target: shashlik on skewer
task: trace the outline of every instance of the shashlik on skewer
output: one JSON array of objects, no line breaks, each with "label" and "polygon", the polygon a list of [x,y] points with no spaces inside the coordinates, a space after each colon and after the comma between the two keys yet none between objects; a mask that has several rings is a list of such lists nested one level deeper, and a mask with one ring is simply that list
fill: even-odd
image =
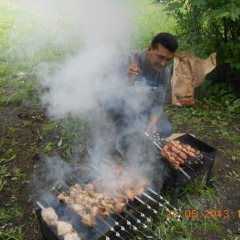
[{"label": "shashlik on skewer", "polygon": [[180,165],[183,165],[187,159],[191,159],[196,157],[196,156],[200,154],[200,151],[191,147],[189,144],[185,144],[179,141],[175,141],[171,140],[171,141],[164,145],[164,146],[161,151],[162,154],[164,158],[168,160],[169,162],[173,167],[173,168],[178,169]]},{"label": "shashlik on skewer", "polygon": [[[115,212],[122,213],[126,207],[126,203],[130,200],[133,201],[136,196],[141,196],[144,190],[149,183],[147,180],[141,180],[137,182],[130,178],[126,178],[125,180],[117,180],[108,184],[106,190],[103,192],[95,192],[94,186],[98,186],[99,191],[99,185],[103,183],[100,181],[97,185],[97,180],[92,184],[86,184],[83,189],[78,183],[70,187],[68,192],[63,192],[58,195],[58,200],[64,203],[69,206],[72,210],[82,218],[82,224],[89,226],[94,226],[96,223],[96,219],[99,215],[103,217],[112,214],[114,209]],[[109,190],[113,190],[114,188],[115,192]]]},{"label": "shashlik on skewer", "polygon": [[41,214],[41,215],[43,219],[49,226],[56,227],[57,233],[59,236],[63,237],[64,240],[81,240],[81,239],[78,234],[70,223],[64,221],[60,221],[59,222],[58,217],[55,211],[52,207],[48,207],[50,208],[46,208],[42,209]]}]

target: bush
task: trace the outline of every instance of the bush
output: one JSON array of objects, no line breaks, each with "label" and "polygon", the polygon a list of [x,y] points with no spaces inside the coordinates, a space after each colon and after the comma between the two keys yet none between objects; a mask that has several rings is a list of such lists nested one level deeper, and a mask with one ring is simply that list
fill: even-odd
[{"label": "bush", "polygon": [[217,52],[217,63],[218,65],[215,72],[211,77],[215,83],[228,83],[232,84],[237,88],[239,87],[240,71],[240,2],[237,0],[180,0],[169,0],[164,2],[165,9],[169,11],[169,13],[177,21],[177,32],[179,37],[180,45],[182,50],[190,49],[194,50],[195,54],[200,57],[207,57],[213,52]]}]

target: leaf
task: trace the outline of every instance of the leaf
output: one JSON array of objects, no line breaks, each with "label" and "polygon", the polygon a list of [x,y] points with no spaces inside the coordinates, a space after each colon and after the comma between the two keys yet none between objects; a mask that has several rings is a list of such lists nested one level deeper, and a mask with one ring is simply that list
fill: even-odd
[{"label": "leaf", "polygon": [[235,62],[235,67],[238,69],[240,69],[240,62]]},{"label": "leaf", "polygon": [[6,183],[6,181],[4,181],[0,180],[0,191],[1,191]]},{"label": "leaf", "polygon": [[193,5],[194,5],[198,7],[205,4],[205,0],[194,0],[192,1]]},{"label": "leaf", "polygon": [[228,106],[228,111],[231,112],[235,112],[235,107],[231,106]]},{"label": "leaf", "polygon": [[60,140],[58,143],[58,147],[62,146],[62,136]]},{"label": "leaf", "polygon": [[229,18],[231,16],[230,12],[225,12],[223,13],[218,15],[219,18]]}]

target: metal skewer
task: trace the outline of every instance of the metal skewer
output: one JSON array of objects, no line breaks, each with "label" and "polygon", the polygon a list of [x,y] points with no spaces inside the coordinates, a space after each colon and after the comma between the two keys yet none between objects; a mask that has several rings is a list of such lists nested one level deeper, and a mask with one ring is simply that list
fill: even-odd
[{"label": "metal skewer", "polygon": [[[162,147],[153,139],[152,138],[145,130],[144,132],[153,142],[161,151],[162,149]],[[192,178],[180,167],[177,168],[190,180]]]},{"label": "metal skewer", "polygon": [[[153,139],[147,132],[145,133],[154,143],[155,141],[155,145],[161,150],[162,150],[162,147],[158,146],[160,145],[154,140],[156,139]],[[194,170],[194,169],[189,166],[186,162],[185,160],[184,165],[188,167],[189,169]],[[165,142],[166,145],[167,141],[166,139],[165,139],[166,144]],[[200,162],[203,164],[203,163],[201,160]]]},{"label": "metal skewer", "polygon": [[[156,203],[161,207],[162,207],[167,211],[169,211],[172,216],[174,216],[174,212],[170,211],[170,209],[165,206],[157,201],[147,194],[145,193],[143,193],[143,195],[150,199],[152,201]],[[179,214],[177,217],[178,220],[182,218],[181,217]]]},{"label": "metal skewer", "polygon": [[141,217],[146,219],[146,221],[150,223],[155,227],[157,228],[158,227],[154,224],[153,223],[151,219],[145,216],[145,214],[139,211],[131,205],[128,203],[127,204],[128,206],[134,210],[134,211],[139,213]]},{"label": "metal skewer", "polygon": [[[40,202],[36,201],[36,203],[41,209],[42,210],[46,209]],[[106,237],[106,240],[110,240],[108,237],[103,234],[96,228],[96,231],[97,229],[100,233],[102,235]],[[74,231],[76,231],[75,228]],[[76,233],[78,234],[80,233]],[[80,237],[79,239],[81,239]],[[55,214],[56,214],[56,213],[55,212]],[[57,217],[58,219],[58,216]],[[79,236],[80,235],[78,235],[78,236]]]},{"label": "metal skewer", "polygon": [[127,225],[132,226],[134,231],[138,232],[145,237],[143,238],[145,239],[150,239],[150,237],[146,235],[139,230],[138,229],[138,228],[129,221],[116,211],[113,209],[111,210],[116,213],[119,217],[126,221]]},{"label": "metal skewer", "polygon": [[[96,229],[101,235],[105,237],[106,240],[110,240],[110,238],[100,231],[97,227],[93,225],[92,227]],[[59,195],[61,193],[54,187],[52,187],[53,188],[49,191],[55,190]],[[65,182],[64,184],[66,185]],[[123,240],[124,240],[124,239],[123,238]]]},{"label": "metal skewer", "polygon": [[191,178],[181,167],[177,168],[190,180]]},{"label": "metal skewer", "polygon": [[46,208],[40,203],[41,202],[36,201],[36,203],[42,210]]},{"label": "metal skewer", "polygon": [[174,210],[179,210],[177,209],[172,205],[168,202],[170,201],[168,201],[162,197],[162,196],[158,194],[152,189],[148,187],[147,189],[155,195],[160,198],[160,200],[164,201],[167,205],[168,205]]},{"label": "metal skewer", "polygon": [[[119,233],[115,231],[113,227],[109,225],[101,216],[98,216],[98,219],[105,223],[107,225],[108,225],[109,229],[113,232],[115,232],[115,235],[119,238],[124,240],[120,235]],[[119,226],[121,229],[121,230],[126,232],[132,237],[134,238],[132,239],[136,239],[135,237],[122,226],[112,218],[109,215],[108,218],[110,218],[113,222],[114,220],[115,225]],[[120,214],[115,211],[115,210],[111,208],[111,210],[119,216],[121,216]],[[76,178],[82,185],[83,183],[74,175],[70,175]],[[73,182],[72,184],[69,180],[65,179],[71,186],[73,186]],[[52,190],[54,190],[59,194],[60,194],[58,190],[53,187]],[[142,234],[144,234],[139,231],[140,230],[134,230],[137,231]],[[137,229],[134,225],[130,224],[127,225],[132,225],[132,227],[135,227]],[[68,187],[64,182],[63,184],[68,188]],[[142,240],[140,239],[138,238],[138,240]],[[94,226],[93,226],[93,227],[97,228]]]},{"label": "metal skewer", "polygon": [[[135,197],[136,201],[137,200],[144,205],[150,210],[152,210],[154,214],[155,214],[159,213],[154,209],[150,207],[152,206],[150,206],[141,200],[141,199],[136,196]],[[163,205],[155,200],[153,201],[159,205],[159,206],[163,207]],[[103,165],[107,170],[109,170],[107,166]],[[98,171],[100,170],[98,169],[93,166],[94,169]],[[168,210],[170,210],[168,208],[164,207],[165,208]],[[131,205],[130,206],[134,209]],[[142,214],[144,213],[139,213]],[[129,205],[128,203],[127,205]],[[152,201],[152,198],[151,199]]]},{"label": "metal skewer", "polygon": [[[126,230],[123,226],[119,225],[119,223],[113,219],[109,214],[108,217],[109,218],[114,222],[114,224],[120,227],[121,231],[124,231],[128,234],[134,239],[136,239],[131,233]],[[111,232],[113,228],[113,227],[108,224],[104,219],[100,218],[99,219],[103,221],[107,224],[109,225]],[[122,236],[121,238],[120,234],[115,231],[116,236],[122,239]],[[74,175],[70,175],[77,179],[81,184],[82,182]],[[67,181],[72,185],[73,185],[68,179]],[[112,208],[111,210],[113,210]]]},{"label": "metal skewer", "polygon": [[153,234],[156,238],[161,239],[162,239],[161,236],[160,236],[155,232],[151,229],[147,227],[147,225],[141,222],[141,220],[136,217],[128,211],[126,210],[123,211],[127,214],[135,221],[139,224],[145,229],[151,232],[151,234]]},{"label": "metal skewer", "polygon": [[214,159],[208,157],[203,154],[203,158],[206,158],[212,161],[214,161]]},{"label": "metal skewer", "polygon": [[192,168],[185,162],[184,164],[189,168],[192,170],[195,170]]},{"label": "metal skewer", "polygon": [[155,214],[159,213],[154,209],[150,207],[152,206],[150,206],[140,199],[141,198],[135,197],[135,199],[139,201],[141,204],[145,205],[148,209],[153,211],[154,215]]},{"label": "metal skewer", "polygon": [[130,235],[133,239],[136,239],[134,236],[121,225],[116,221],[109,215],[108,218],[109,218],[113,221],[115,225],[120,227],[121,231],[123,231]]},{"label": "metal skewer", "polygon": [[116,236],[121,239],[124,240],[121,236],[117,231],[115,231],[114,227],[113,227],[106,222],[102,217],[97,218],[100,220],[109,227],[109,230],[115,233]]}]

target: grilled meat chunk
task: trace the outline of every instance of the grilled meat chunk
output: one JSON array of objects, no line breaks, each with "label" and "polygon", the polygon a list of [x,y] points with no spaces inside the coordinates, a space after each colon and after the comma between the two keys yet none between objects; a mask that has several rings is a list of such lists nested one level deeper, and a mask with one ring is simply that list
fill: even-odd
[{"label": "grilled meat chunk", "polygon": [[95,194],[94,189],[94,185],[92,184],[89,184],[85,185],[84,190],[90,195],[88,196],[94,197]]},{"label": "grilled meat chunk", "polygon": [[86,211],[85,207],[79,204],[72,204],[71,206],[72,210],[78,214],[78,215],[82,216],[86,215]]},{"label": "grilled meat chunk", "polygon": [[64,240],[80,240],[82,239],[78,236],[77,232],[69,232],[71,233],[67,233],[64,237]]},{"label": "grilled meat chunk", "polygon": [[74,184],[73,186],[69,188],[69,193],[70,197],[73,197],[82,192],[82,189],[80,185],[78,184]]},{"label": "grilled meat chunk", "polygon": [[94,226],[96,223],[96,221],[94,217],[90,214],[87,214],[83,216],[82,223],[85,225],[90,226]]},{"label": "grilled meat chunk", "polygon": [[64,221],[58,221],[57,226],[57,234],[60,236],[64,236],[64,235],[73,231],[74,231],[74,230],[71,224]]},{"label": "grilled meat chunk", "polygon": [[41,215],[43,219],[48,225],[52,226],[56,225],[56,221],[58,220],[58,217],[55,211],[52,207],[48,207],[50,208],[46,208],[41,211]]}]

